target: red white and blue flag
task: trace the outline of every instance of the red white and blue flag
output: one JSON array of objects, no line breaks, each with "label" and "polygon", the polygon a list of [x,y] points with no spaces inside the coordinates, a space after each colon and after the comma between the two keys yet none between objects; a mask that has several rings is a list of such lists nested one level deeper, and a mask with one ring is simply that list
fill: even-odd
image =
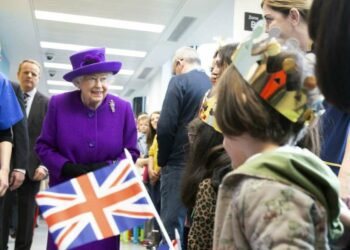
[{"label": "red white and blue flag", "polygon": [[118,165],[114,164],[71,180],[41,192],[37,194],[36,199],[42,214],[48,225],[50,233],[59,249],[69,249],[95,241],[118,235],[122,232],[133,227],[141,224],[157,215],[157,213],[147,194],[139,176],[135,171],[131,160],[123,160]]},{"label": "red white and blue flag", "polygon": [[166,241],[162,241],[162,243],[158,246],[157,250],[182,250],[181,245],[181,241],[180,236],[177,229],[175,229],[175,239],[171,241],[171,245],[169,244],[170,242]]}]

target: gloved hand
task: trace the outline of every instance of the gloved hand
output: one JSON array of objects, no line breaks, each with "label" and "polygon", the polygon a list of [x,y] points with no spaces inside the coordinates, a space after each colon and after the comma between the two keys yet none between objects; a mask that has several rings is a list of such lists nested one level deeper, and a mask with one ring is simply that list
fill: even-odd
[{"label": "gloved hand", "polygon": [[70,162],[66,162],[68,163],[65,163],[62,169],[62,176],[70,178],[74,178],[92,171],[94,171],[108,165],[108,163],[106,162],[102,162],[87,164],[74,164]]},{"label": "gloved hand", "polygon": [[106,162],[100,162],[96,163],[86,164],[88,171],[89,172],[97,170],[101,168],[110,165]]},{"label": "gloved hand", "polygon": [[86,166],[82,164],[74,164],[70,162],[66,162],[63,167],[61,171],[62,176],[70,178],[74,178],[84,174],[88,173],[88,171],[87,166]]}]

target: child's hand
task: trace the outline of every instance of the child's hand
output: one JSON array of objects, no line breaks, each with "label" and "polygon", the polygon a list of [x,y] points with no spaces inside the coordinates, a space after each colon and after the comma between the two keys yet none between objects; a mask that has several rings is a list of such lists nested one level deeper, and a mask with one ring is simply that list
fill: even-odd
[{"label": "child's hand", "polygon": [[160,172],[157,172],[152,169],[149,169],[149,176],[151,184],[153,185],[157,182],[160,177]]},{"label": "child's hand", "polygon": [[143,157],[141,157],[137,159],[135,165],[140,168],[144,167],[143,166],[142,163],[142,159],[141,158]]}]

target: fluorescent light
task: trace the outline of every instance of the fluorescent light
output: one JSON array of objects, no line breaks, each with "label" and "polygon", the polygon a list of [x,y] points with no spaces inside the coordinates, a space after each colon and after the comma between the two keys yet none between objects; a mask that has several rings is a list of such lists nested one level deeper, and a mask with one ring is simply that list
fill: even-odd
[{"label": "fluorescent light", "polygon": [[61,43],[59,43],[49,42],[45,41],[41,41],[40,44],[41,47],[43,48],[56,49],[61,50],[78,51],[85,50],[93,47],[88,46],[80,45],[69,44]]},{"label": "fluorescent light", "polygon": [[123,90],[124,87],[120,85],[110,85],[109,84],[108,89],[113,90]]},{"label": "fluorescent light", "polygon": [[70,82],[62,81],[48,80],[47,83],[48,85],[63,86],[74,87],[74,85]]},{"label": "fluorescent light", "polygon": [[130,50],[117,49],[111,48],[106,48],[106,54],[115,55],[125,56],[136,57],[140,57],[142,58],[146,56],[147,52],[144,51]]},{"label": "fluorescent light", "polygon": [[71,91],[72,90],[68,90],[56,89],[50,89],[47,91],[51,94],[60,94]]},{"label": "fluorescent light", "polygon": [[35,10],[35,18],[43,20],[71,23],[88,25],[105,27],[130,30],[143,31],[157,33],[161,33],[164,29],[164,25],[153,24],[149,23],[129,21],[114,19],[103,18],[87,16],[67,14],[63,13]]},{"label": "fluorescent light", "polygon": [[72,66],[69,64],[56,63],[44,62],[44,67],[48,68],[63,69],[72,70]]},{"label": "fluorescent light", "polygon": [[[48,80],[47,83],[48,85],[59,86],[63,86],[61,87],[66,86],[71,87],[75,89],[77,87],[73,86],[75,85],[69,82],[63,81]],[[109,85],[108,89],[109,88],[111,90],[123,90],[124,87],[120,85]],[[53,90],[56,91],[61,91],[59,90]]]},{"label": "fluorescent light", "polygon": [[118,73],[118,74],[125,75],[133,75],[134,73],[134,71],[133,70],[129,70],[121,69]]},{"label": "fluorescent light", "polygon": [[[63,69],[68,70],[72,70],[72,66],[69,64],[56,63],[44,62],[44,67],[48,68]],[[118,74],[123,75],[133,75],[134,71],[132,70],[121,69],[118,73]]]},{"label": "fluorescent light", "polygon": [[[78,45],[74,44],[58,43],[45,41],[41,41],[40,44],[41,48],[55,49],[59,50],[78,51],[86,50],[87,49],[94,48],[94,46]],[[142,58],[146,56],[147,52],[143,51],[134,50],[130,50],[111,48],[106,48],[106,54],[112,55],[127,56],[134,57],[138,57]]]}]

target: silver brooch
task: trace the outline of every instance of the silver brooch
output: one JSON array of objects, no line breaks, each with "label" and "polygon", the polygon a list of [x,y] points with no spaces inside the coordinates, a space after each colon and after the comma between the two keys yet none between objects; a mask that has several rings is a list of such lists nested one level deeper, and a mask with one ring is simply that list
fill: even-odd
[{"label": "silver brooch", "polygon": [[113,113],[115,112],[115,102],[112,100],[110,100],[109,103],[110,108]]}]

